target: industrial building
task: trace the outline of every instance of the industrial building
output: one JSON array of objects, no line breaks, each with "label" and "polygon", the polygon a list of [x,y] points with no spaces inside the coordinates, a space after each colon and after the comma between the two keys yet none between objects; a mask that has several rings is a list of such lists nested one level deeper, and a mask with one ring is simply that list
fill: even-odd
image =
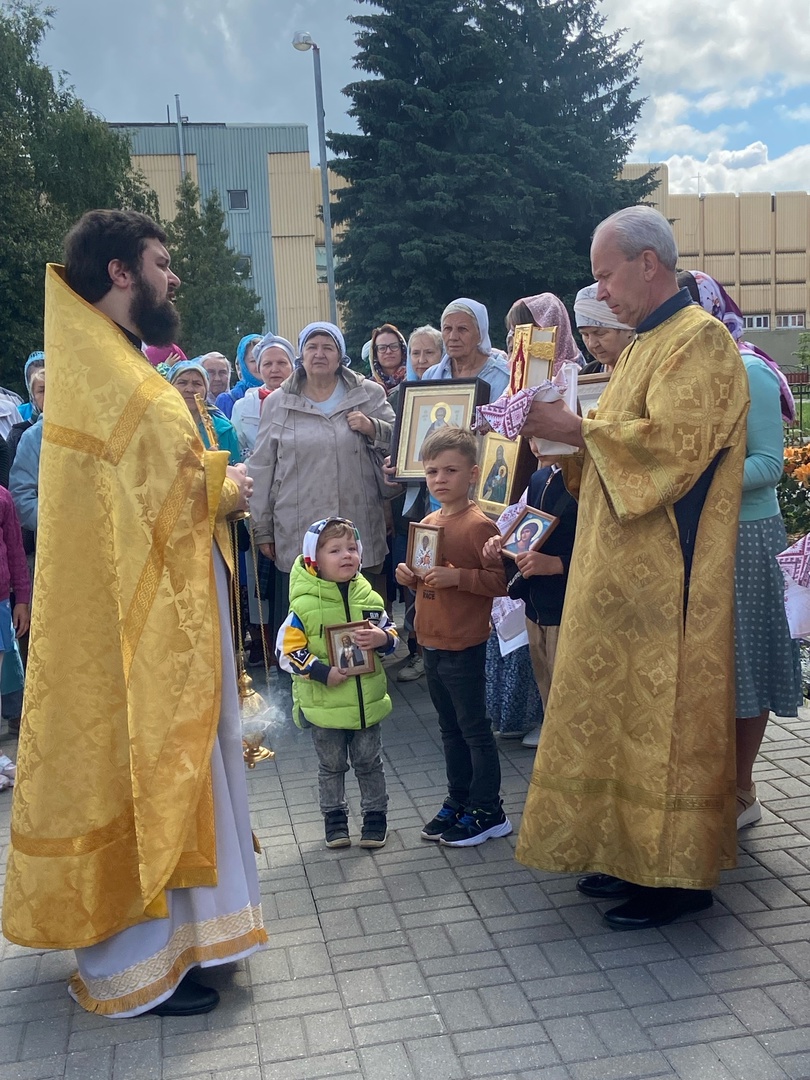
[{"label": "industrial building", "polygon": [[[216,188],[223,204],[232,248],[244,256],[245,280],[261,298],[266,327],[294,340],[302,326],[314,319],[328,319],[329,306],[319,170],[311,165],[306,125],[251,125],[187,122],[113,125],[130,136],[134,161],[158,196],[161,218],[173,219],[177,188],[182,176],[181,163],[199,186],[203,200]],[[633,179],[654,168],[659,183],[647,199],[673,223],[682,269],[702,269],[722,283],[744,311],[751,336],[786,368],[794,367],[799,334],[807,328],[810,309],[810,193],[670,194],[666,164],[626,165],[622,175]],[[332,191],[346,182],[332,175]]]},{"label": "industrial building", "polygon": [[629,164],[623,171],[624,178],[636,178],[655,168],[659,184],[646,201],[661,211],[672,223],[680,256],[680,269],[700,269],[720,282],[740,306],[752,339],[787,368],[795,367],[799,334],[807,329],[810,310],[810,192],[679,194],[669,193],[667,165]]},{"label": "industrial building", "polygon": [[[232,249],[243,255],[244,281],[260,296],[266,327],[294,341],[303,325],[314,319],[328,319],[329,308],[323,223],[320,217],[321,190],[319,169],[312,169],[306,125],[264,125],[184,122],[180,125],[169,123],[112,125],[131,137],[133,166],[140,169],[158,196],[160,217],[166,221],[174,219],[178,186],[182,178],[181,153],[185,169],[199,187],[204,201],[216,188],[223,206]],[[333,176],[332,189],[343,181]]]}]

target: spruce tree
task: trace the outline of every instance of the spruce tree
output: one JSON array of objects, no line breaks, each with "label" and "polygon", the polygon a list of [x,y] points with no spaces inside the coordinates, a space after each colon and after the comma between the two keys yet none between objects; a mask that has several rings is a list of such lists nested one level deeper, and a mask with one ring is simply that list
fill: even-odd
[{"label": "spruce tree", "polygon": [[241,283],[241,257],[229,248],[225,217],[217,191],[213,190],[200,208],[200,190],[188,175],[178,187],[177,214],[167,228],[168,244],[172,257],[172,268],[181,280],[176,302],[182,319],[181,344],[188,356],[195,356],[212,350],[233,357],[236,343],[245,334],[262,331],[263,315],[257,308],[260,297]]},{"label": "spruce tree", "polygon": [[387,319],[406,332],[423,321],[437,323],[443,306],[457,295],[470,295],[488,306],[496,344],[503,339],[502,320],[512,302],[522,296],[549,290],[570,301],[577,288],[590,282],[589,243],[594,226],[615,209],[638,202],[651,187],[649,180],[627,182],[616,179],[629,150],[641,102],[633,99],[639,46],[621,47],[621,34],[606,34],[596,0],[360,0],[380,10],[350,18],[358,26],[355,66],[372,76],[345,87],[361,134],[330,134],[330,147],[338,155],[330,166],[351,184],[339,192],[333,217],[346,227],[338,246],[337,280],[352,346],[356,351],[372,327]]}]

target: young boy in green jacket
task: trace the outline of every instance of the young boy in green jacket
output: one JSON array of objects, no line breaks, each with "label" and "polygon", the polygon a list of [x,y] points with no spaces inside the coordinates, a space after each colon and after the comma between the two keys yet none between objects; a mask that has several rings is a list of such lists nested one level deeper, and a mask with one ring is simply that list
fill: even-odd
[{"label": "young boy in green jacket", "polygon": [[[319,762],[319,799],[325,822],[326,847],[334,848],[350,846],[344,779],[351,760],[360,788],[363,819],[360,847],[381,848],[387,840],[387,794],[381,754],[380,721],[393,710],[379,656],[393,652],[397,643],[397,629],[385,611],[384,602],[360,572],[363,545],[353,523],[343,518],[326,518],[311,525],[304,537],[303,552],[293,564],[290,580],[290,613],[279,631],[276,648],[279,667],[293,675],[293,719],[299,727],[310,726]],[[350,631],[351,649],[345,646],[346,631],[337,633],[337,642],[344,647],[334,652],[335,664],[330,663],[325,629],[362,620],[368,626]],[[371,650],[373,670],[364,674],[351,674],[359,653]]]}]

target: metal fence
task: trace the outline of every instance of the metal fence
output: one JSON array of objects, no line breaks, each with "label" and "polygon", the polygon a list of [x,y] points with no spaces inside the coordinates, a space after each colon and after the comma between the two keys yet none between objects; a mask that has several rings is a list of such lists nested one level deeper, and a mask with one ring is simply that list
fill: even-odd
[{"label": "metal fence", "polygon": [[786,377],[792,391],[796,405],[796,419],[793,425],[786,427],[785,439],[787,445],[797,445],[810,439],[810,372],[786,372]]}]

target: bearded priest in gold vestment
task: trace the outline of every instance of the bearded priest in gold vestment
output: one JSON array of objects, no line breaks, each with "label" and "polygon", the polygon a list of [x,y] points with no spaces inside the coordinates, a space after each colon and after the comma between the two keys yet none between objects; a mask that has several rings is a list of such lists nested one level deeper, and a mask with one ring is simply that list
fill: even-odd
[{"label": "bearded priest in gold vestment", "polygon": [[747,376],[730,334],[675,284],[677,252],[671,227],[656,210],[641,206],[619,211],[596,228],[591,254],[599,294],[621,322],[637,328],[637,337],[622,354],[592,418],[579,419],[561,403],[533,403],[523,432],[581,446],[581,454],[564,461],[566,483],[579,500],[578,526],[550,695],[517,846],[517,858],[528,865],[557,872],[590,872],[577,883],[585,895],[624,901],[604,916],[614,928],[653,928],[709,906],[720,869],[734,867],[736,852],[736,798],[733,621],[735,544],[742,485],[748,401]]},{"label": "bearded priest in gold vestment", "polygon": [[188,971],[245,957],[265,943],[243,763],[229,614],[227,514],[245,506],[251,487],[243,466],[229,468],[227,452],[205,451],[185,402],[140,352],[141,340],[164,346],[174,340],[179,322],[171,300],[179,279],[172,273],[163,231],[147,216],[129,211],[91,211],[67,235],[65,267],[49,266],[46,271],[45,346],[48,357],[49,398],[41,453],[35,600],[3,911],[3,932],[13,942],[39,949],[75,949],[78,968],[69,991],[85,1009],[109,1016],[197,1014],[215,1007],[218,993],[188,978]]}]

